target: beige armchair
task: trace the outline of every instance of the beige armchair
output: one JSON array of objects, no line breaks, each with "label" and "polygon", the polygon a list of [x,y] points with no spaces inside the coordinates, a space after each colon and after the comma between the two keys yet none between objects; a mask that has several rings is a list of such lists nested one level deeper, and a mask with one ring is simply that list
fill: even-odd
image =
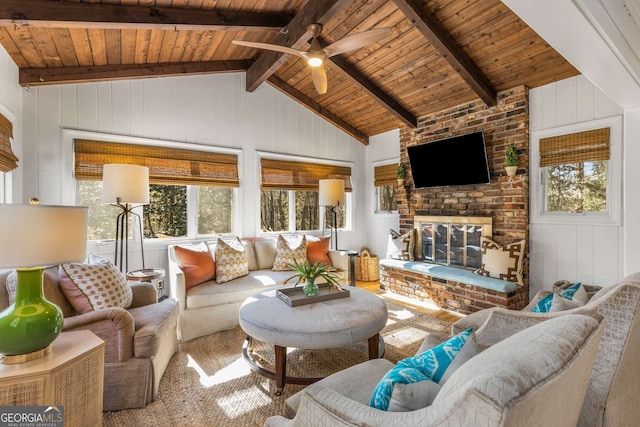
[{"label": "beige armchair", "polygon": [[[578,425],[583,426],[626,426],[637,425],[640,418],[640,406],[637,401],[640,394],[640,317],[640,273],[635,273],[625,277],[618,282],[597,292],[584,306],[563,312],[549,313],[536,313],[530,312],[538,301],[548,295],[550,291],[540,291],[523,311],[516,311],[499,308],[493,308],[474,313],[456,322],[452,327],[452,333],[457,333],[469,327],[487,326],[491,318],[504,317],[513,321],[504,323],[503,328],[497,335],[485,334],[483,346],[491,346],[527,325],[572,314],[598,312],[606,321],[606,327],[596,359]],[[488,326],[488,330],[497,330]]]},{"label": "beige armchair", "polygon": [[[443,386],[430,407],[408,412],[387,412],[372,408],[367,405],[375,386],[388,370],[394,366],[390,361],[379,359],[368,361],[339,372],[309,386],[285,401],[295,416],[292,420],[281,416],[268,418],[264,426],[350,426],[357,425],[393,427],[468,426],[514,426],[547,425],[572,426],[577,422],[604,326],[601,316],[573,315],[536,324],[505,339],[475,356],[459,367]],[[500,315],[491,321],[494,326],[500,323]],[[476,335],[480,336],[484,333],[480,329]]]},{"label": "beige armchair", "polygon": [[[58,305],[62,310],[64,317],[63,331],[89,330],[105,341],[105,356],[103,410],[117,410],[143,407],[148,403],[156,399],[159,383],[170,359],[177,349],[177,336],[176,331],[178,315],[177,303],[171,298],[158,303],[156,290],[153,285],[146,283],[132,284],[133,296],[132,306],[128,309],[116,307],[104,309],[84,314],[77,314],[59,287],[58,266],[45,269],[44,284],[44,291],[46,298]],[[12,271],[2,271],[0,275],[0,311],[9,305],[9,297],[5,281]]]}]

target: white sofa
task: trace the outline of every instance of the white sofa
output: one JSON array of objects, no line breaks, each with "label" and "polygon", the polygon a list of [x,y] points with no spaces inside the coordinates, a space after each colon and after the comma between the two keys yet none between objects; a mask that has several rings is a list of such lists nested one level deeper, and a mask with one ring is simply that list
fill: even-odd
[{"label": "white sofa", "polygon": [[[217,283],[213,280],[200,284],[186,291],[185,278],[176,258],[175,245],[170,245],[168,249],[169,267],[169,281],[170,297],[178,300],[179,308],[178,336],[183,342],[220,331],[233,328],[239,325],[238,313],[242,302],[248,297],[267,288],[282,286],[282,282],[293,275],[293,271],[272,271],[276,253],[276,236],[266,238],[242,239],[249,268],[249,274],[225,283]],[[348,276],[348,256],[346,252],[331,250],[328,254],[332,264],[336,269],[343,271],[341,282],[346,284]],[[207,242],[212,255],[215,250],[215,242]],[[178,245],[195,249],[197,244]]]}]

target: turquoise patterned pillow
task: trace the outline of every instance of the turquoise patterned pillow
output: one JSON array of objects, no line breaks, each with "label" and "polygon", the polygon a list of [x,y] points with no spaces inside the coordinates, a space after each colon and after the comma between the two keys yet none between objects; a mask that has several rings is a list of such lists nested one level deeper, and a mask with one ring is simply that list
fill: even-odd
[{"label": "turquoise patterned pillow", "polygon": [[[553,293],[548,295],[539,301],[533,309],[533,313],[544,313],[554,311],[561,311],[552,309],[553,305],[552,303],[555,299],[557,305],[563,305],[558,303],[563,301],[558,301],[558,297],[559,297],[565,300],[578,302],[578,306],[584,305],[586,302],[586,292],[579,282],[557,293]],[[566,308],[564,306],[557,308]]]},{"label": "turquoise patterned pillow", "polygon": [[402,360],[381,379],[373,393],[369,405],[374,408],[387,411],[390,400],[393,390],[395,384],[408,384],[426,380],[430,380],[436,383],[439,383],[444,373],[459,352],[472,335],[472,328],[470,328],[451,338],[437,346],[411,358],[407,358]]}]

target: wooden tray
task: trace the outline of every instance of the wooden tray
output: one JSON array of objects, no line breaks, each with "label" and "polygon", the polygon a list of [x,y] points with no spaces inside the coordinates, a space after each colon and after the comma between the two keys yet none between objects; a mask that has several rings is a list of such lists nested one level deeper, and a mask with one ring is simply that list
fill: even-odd
[{"label": "wooden tray", "polygon": [[307,296],[303,293],[303,284],[296,287],[285,288],[277,290],[277,297],[292,307],[336,299],[344,298],[350,296],[350,291],[342,286],[340,290],[331,289],[329,283],[322,283],[317,285],[319,286],[319,293],[315,296],[311,297]]}]

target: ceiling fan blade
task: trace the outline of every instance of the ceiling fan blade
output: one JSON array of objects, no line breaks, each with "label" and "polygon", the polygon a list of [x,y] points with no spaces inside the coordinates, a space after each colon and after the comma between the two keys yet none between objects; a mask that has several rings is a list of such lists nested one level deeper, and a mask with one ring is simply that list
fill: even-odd
[{"label": "ceiling fan blade", "polygon": [[306,52],[284,46],[272,44],[256,42],[245,41],[239,40],[233,40],[232,42],[233,44],[262,49],[280,52],[295,55],[304,58],[303,54],[306,54]]},{"label": "ceiling fan blade", "polygon": [[314,85],[316,89],[317,93],[321,95],[327,93],[327,78],[326,71],[323,65],[316,67],[310,67],[313,81]]},{"label": "ceiling fan blade", "polygon": [[391,28],[379,28],[351,35],[337,41],[324,48],[324,50],[327,54],[328,57],[334,56],[346,52],[357,49],[376,42],[391,34]]}]

